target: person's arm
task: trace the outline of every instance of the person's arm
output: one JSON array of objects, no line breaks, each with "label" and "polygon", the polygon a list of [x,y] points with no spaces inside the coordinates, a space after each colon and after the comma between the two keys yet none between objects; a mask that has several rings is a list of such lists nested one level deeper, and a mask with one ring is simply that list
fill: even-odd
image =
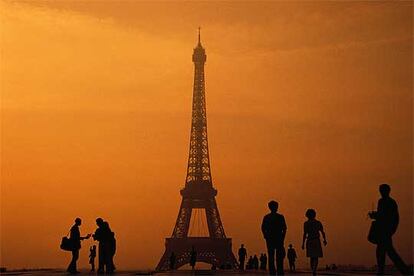
[{"label": "person's arm", "polygon": [[80,237],[80,240],[89,239],[91,236],[91,234],[87,234],[86,236],[82,237]]},{"label": "person's arm", "polygon": [[381,200],[379,200],[377,206],[377,211],[373,211],[368,213],[369,217],[372,219],[377,220],[380,215],[381,217],[382,211],[382,207]]},{"label": "person's arm", "polygon": [[263,235],[264,239],[267,239],[267,226],[266,215],[263,219],[262,223],[261,228]]},{"label": "person's arm", "polygon": [[285,220],[285,219],[286,218],[282,217],[283,218],[282,229],[282,241],[286,240],[285,239],[286,234],[287,230],[287,226]]},{"label": "person's arm", "polygon": [[322,223],[320,223],[320,231],[322,235],[323,239],[323,243],[326,247],[327,244],[326,237],[325,233],[323,229]]},{"label": "person's arm", "polygon": [[305,245],[306,237],[307,237],[305,224],[304,225],[303,235],[302,246],[301,245],[302,249],[305,249]]}]

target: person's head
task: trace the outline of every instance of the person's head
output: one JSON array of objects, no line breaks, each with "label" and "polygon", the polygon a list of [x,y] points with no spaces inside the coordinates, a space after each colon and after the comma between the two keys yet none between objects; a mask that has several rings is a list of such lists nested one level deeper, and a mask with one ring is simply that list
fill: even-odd
[{"label": "person's head", "polygon": [[391,187],[387,184],[381,184],[379,187],[379,191],[382,197],[384,198],[389,197],[390,191],[391,191]]},{"label": "person's head", "polygon": [[102,226],[104,222],[102,218],[97,218],[96,221],[97,226],[100,227]]},{"label": "person's head", "polygon": [[278,202],[277,202],[273,200],[269,202],[268,205],[268,206],[272,213],[273,212],[277,212],[278,208]]},{"label": "person's head", "polygon": [[292,248],[294,246],[291,244],[289,244],[289,248]]},{"label": "person's head", "polygon": [[80,226],[82,222],[80,218],[76,218],[75,220],[75,224],[78,226]]},{"label": "person's head", "polygon": [[313,209],[308,209],[305,214],[305,216],[309,219],[315,219],[316,215],[316,211]]},{"label": "person's head", "polygon": [[241,248],[245,247],[244,246],[244,244],[241,244]]}]

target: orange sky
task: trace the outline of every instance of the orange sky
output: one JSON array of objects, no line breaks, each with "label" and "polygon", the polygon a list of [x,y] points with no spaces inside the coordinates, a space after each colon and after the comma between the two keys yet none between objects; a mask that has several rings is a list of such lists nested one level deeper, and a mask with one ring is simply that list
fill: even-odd
[{"label": "orange sky", "polygon": [[[196,28],[202,25],[202,40],[207,52],[206,84],[209,136],[213,183],[219,192],[217,198],[226,234],[233,238],[233,249],[243,241],[251,254],[265,251],[259,227],[268,201],[276,198],[288,224],[287,242],[300,246],[305,209],[312,207],[317,210],[319,219],[324,223],[329,243],[321,264],[334,263],[375,264],[374,247],[365,240],[369,224],[366,214],[378,200],[377,185],[387,181],[393,188],[392,196],[399,202],[401,225],[395,237],[395,246],[407,261],[413,258],[413,233],[412,60],[412,2],[370,3],[218,2],[206,3],[111,1],[98,1],[0,2],[1,30],[1,265],[14,268],[31,267],[65,267],[70,255],[59,249],[60,238],[68,232],[76,215],[84,219],[81,231],[86,234],[95,230],[94,219],[100,215],[108,220],[116,233],[118,244],[116,259],[119,268],[154,268],[164,250],[164,238],[172,233],[180,202],[179,189],[184,186],[189,139],[193,71],[192,50],[196,43]],[[83,242],[80,266],[87,266],[87,248],[93,241]],[[299,265],[307,264],[303,251],[299,251]]]}]

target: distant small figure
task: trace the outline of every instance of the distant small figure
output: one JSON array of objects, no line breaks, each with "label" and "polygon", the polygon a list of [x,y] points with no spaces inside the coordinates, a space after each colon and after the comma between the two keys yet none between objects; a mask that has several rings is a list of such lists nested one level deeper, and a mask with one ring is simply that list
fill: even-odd
[{"label": "distant small figure", "polygon": [[296,270],[295,266],[295,262],[297,258],[297,255],[295,249],[294,249],[292,244],[289,244],[287,253],[287,257],[289,262],[289,266],[290,272],[295,272]]},{"label": "distant small figure", "polygon": [[190,254],[190,265],[192,268],[193,271],[195,268],[197,257],[197,253],[194,248],[194,246],[193,246],[191,251]]},{"label": "distant small figure", "polygon": [[330,270],[330,266],[328,265],[326,265],[325,268],[326,271],[329,271]]},{"label": "distant small figure", "polygon": [[96,245],[94,245],[90,247],[89,262],[89,263],[91,266],[91,272],[94,272],[95,270],[95,265],[96,249]]},{"label": "distant small figure", "polygon": [[260,261],[260,269],[262,270],[266,270],[267,268],[267,255],[264,253],[262,253],[259,259]]},{"label": "distant small figure", "polygon": [[[278,275],[284,275],[283,265],[283,261],[286,254],[284,246],[284,242],[287,229],[286,223],[283,215],[277,213],[278,209],[278,203],[275,201],[271,201],[267,204],[271,212],[264,216],[261,229],[266,243],[268,252],[269,272],[270,275],[276,275],[276,271]],[[276,263],[277,271],[275,265],[275,250],[276,252]]]},{"label": "distant small figure", "polygon": [[337,270],[337,268],[336,264],[332,264],[331,268],[333,271]]},{"label": "distant small figure", "polygon": [[241,244],[241,246],[238,251],[239,262],[239,266],[240,270],[244,270],[245,268],[245,260],[247,255],[247,251],[245,247],[244,248],[244,244]]},{"label": "distant small figure", "polygon": [[251,270],[249,269],[253,269],[253,256],[250,256],[248,260],[246,269]]},{"label": "distant small figure", "polygon": [[253,269],[258,270],[259,268],[259,261],[257,255],[254,255],[253,260]]},{"label": "distant small figure", "polygon": [[378,270],[377,275],[384,275],[385,255],[387,254],[401,274],[406,275],[413,275],[411,270],[404,262],[398,254],[392,244],[392,237],[398,228],[399,218],[398,206],[395,200],[390,197],[391,187],[387,184],[383,184],[379,186],[379,190],[381,197],[378,202],[377,211],[370,212],[369,215],[371,219],[376,220],[377,226],[375,232],[377,246],[376,253]]},{"label": "distant small figure", "polygon": [[169,266],[170,270],[175,270],[175,267],[176,257],[173,251],[170,256],[169,262]]},{"label": "distant small figure", "polygon": [[305,249],[305,240],[306,242],[306,254],[310,259],[310,264],[313,275],[316,275],[317,271],[318,263],[318,258],[323,257],[322,247],[320,240],[320,232],[323,237],[323,242],[325,246],[327,245],[326,236],[321,222],[316,219],[316,211],[313,209],[308,209],[305,215],[308,219],[304,224],[304,231],[303,238],[302,249]]},{"label": "distant small figure", "polygon": [[90,234],[84,237],[81,236],[79,228],[80,227],[82,222],[80,218],[76,218],[75,220],[75,224],[71,227],[69,240],[71,241],[72,247],[72,259],[66,271],[72,274],[76,274],[80,272],[77,271],[77,261],[79,257],[79,251],[81,247],[81,241],[85,239],[89,239],[90,235]]}]

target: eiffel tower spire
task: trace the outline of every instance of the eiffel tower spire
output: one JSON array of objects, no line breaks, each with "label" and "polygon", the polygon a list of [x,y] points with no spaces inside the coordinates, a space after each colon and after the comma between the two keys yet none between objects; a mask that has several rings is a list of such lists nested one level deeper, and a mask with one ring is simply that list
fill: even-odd
[{"label": "eiffel tower spire", "polygon": [[[166,250],[157,267],[157,270],[167,270],[169,266],[169,258],[172,252],[177,256],[177,268],[189,262],[189,253],[193,246],[197,252],[197,259],[218,266],[224,265],[233,267],[237,267],[237,262],[231,250],[231,239],[226,237],[217,206],[215,198],[217,194],[217,190],[213,188],[210,165],[207,130],[207,118],[205,92],[205,78],[204,67],[206,60],[206,54],[204,49],[201,44],[199,27],[198,38],[198,43],[193,51],[192,60],[194,64],[194,77],[192,111],[192,117],[190,137],[189,155],[187,169],[187,174],[184,188],[181,190],[182,200],[177,219],[171,238],[166,238]],[[205,210],[209,237],[188,237],[191,217],[193,209],[201,209]]]}]

